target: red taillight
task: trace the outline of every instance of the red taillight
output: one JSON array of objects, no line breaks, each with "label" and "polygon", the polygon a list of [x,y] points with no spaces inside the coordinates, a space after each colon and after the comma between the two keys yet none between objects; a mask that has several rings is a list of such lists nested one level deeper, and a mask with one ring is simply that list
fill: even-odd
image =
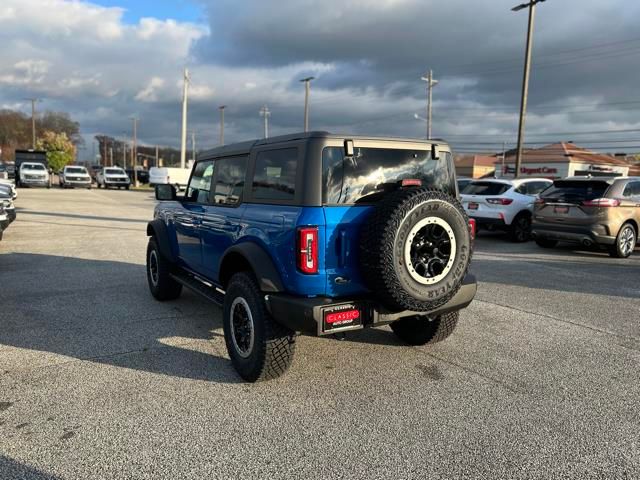
[{"label": "red taillight", "polygon": [[404,179],[403,181],[402,179],[401,185],[402,187],[413,186],[422,186],[422,181],[419,179]]},{"label": "red taillight", "polygon": [[541,206],[545,205],[545,199],[541,198],[537,198],[535,201],[535,205],[537,206]]},{"label": "red taillight", "polygon": [[359,310],[353,309],[354,310],[349,310],[327,314],[325,318],[326,323],[330,324],[346,322],[347,323],[359,318],[360,314]]},{"label": "red taillight", "polygon": [[471,240],[475,240],[477,227],[476,220],[474,219],[469,219],[469,228]]},{"label": "red taillight", "polygon": [[513,201],[513,199],[505,198],[490,198],[486,200],[488,203],[496,205],[510,205]]},{"label": "red taillight", "polygon": [[318,227],[303,227],[298,229],[298,245],[297,264],[298,268],[302,273],[309,274],[316,274],[318,271]]},{"label": "red taillight", "polygon": [[620,205],[620,201],[616,199],[602,198],[597,199],[584,201],[582,203],[583,206],[592,207],[617,207]]}]

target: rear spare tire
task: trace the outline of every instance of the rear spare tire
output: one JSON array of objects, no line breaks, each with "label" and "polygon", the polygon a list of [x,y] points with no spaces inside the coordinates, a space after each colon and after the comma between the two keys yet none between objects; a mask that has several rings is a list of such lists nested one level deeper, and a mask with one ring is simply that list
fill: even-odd
[{"label": "rear spare tire", "polygon": [[363,231],[360,254],[364,277],[369,287],[385,306],[392,310],[407,310],[419,312],[431,311],[447,303],[458,291],[468,270],[472,253],[472,244],[467,217],[457,199],[443,192],[425,189],[401,189],[390,194],[378,204]]}]

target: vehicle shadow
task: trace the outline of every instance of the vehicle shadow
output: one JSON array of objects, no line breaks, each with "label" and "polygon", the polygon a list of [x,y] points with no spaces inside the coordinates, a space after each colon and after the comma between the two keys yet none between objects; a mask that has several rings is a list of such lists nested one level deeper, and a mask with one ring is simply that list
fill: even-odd
[{"label": "vehicle shadow", "polygon": [[0,478],[5,479],[37,480],[59,480],[59,477],[49,474],[43,472],[20,462],[14,460],[4,455],[0,455]]},{"label": "vehicle shadow", "polygon": [[[8,253],[0,255],[0,283],[3,287],[0,317],[0,346],[9,346],[157,374],[223,383],[236,383],[240,381],[226,355],[223,343],[209,341],[220,336],[221,316],[219,309],[186,290],[180,299],[170,302],[156,302],[148,291],[145,266],[127,263],[33,254]],[[45,355],[29,356],[31,365],[42,366],[65,360]],[[17,353],[13,358],[4,356],[3,367],[6,371],[23,367]]]}]

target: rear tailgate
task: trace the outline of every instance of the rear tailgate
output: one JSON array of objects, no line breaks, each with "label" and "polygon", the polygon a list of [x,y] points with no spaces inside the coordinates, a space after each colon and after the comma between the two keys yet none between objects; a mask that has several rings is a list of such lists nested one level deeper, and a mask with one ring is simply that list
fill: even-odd
[{"label": "rear tailgate", "polygon": [[598,207],[583,205],[585,203],[605,196],[610,184],[603,180],[564,180],[556,181],[552,187],[542,194],[536,205],[534,220],[538,222],[578,226],[584,226],[593,224],[601,216],[605,214],[605,210]]},{"label": "rear tailgate", "polygon": [[373,206],[325,206],[324,209],[326,227],[325,256],[325,263],[327,283],[326,294],[330,296],[344,296],[354,294],[360,294],[366,288],[360,273],[359,260],[359,244],[362,227],[372,211]]}]

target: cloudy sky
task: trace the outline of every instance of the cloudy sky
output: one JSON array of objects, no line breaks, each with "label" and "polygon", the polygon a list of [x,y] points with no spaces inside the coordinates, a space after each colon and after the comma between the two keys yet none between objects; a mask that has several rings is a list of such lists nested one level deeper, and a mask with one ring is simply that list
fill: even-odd
[{"label": "cloudy sky", "polygon": [[[497,150],[503,141],[515,143],[527,15],[509,11],[519,0],[247,0],[2,0],[0,7],[0,107],[31,111],[25,97],[43,98],[37,108],[67,111],[81,123],[82,133],[88,140],[85,155],[91,155],[91,137],[98,132],[121,138],[131,133],[131,116],[140,117],[139,134],[143,144],[179,145],[182,69],[188,66],[192,73],[189,130],[196,132],[198,148],[215,146],[218,136],[218,105],[226,104],[226,143],[262,136],[262,121],[258,113],[264,103],[270,108],[272,135],[302,130],[304,90],[299,78],[312,75],[311,128],[352,133],[424,137],[425,123],[413,114],[425,115],[425,83],[419,79],[430,67],[440,82],[434,89],[434,136],[449,139],[458,151]],[[640,152],[640,30],[640,2],[625,0],[548,0],[538,6],[527,140],[533,144],[569,139],[584,145],[611,150],[637,146]]]}]

